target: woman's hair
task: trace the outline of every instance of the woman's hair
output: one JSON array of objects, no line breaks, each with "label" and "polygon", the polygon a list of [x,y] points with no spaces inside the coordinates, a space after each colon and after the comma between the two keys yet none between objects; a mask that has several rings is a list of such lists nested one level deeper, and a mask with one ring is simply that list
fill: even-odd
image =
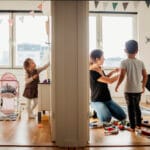
[{"label": "woman's hair", "polygon": [[27,60],[26,58],[23,65],[25,70],[28,72],[28,69],[30,65],[30,61],[32,61],[32,59],[31,58],[27,58]]},{"label": "woman's hair", "polygon": [[93,64],[96,60],[96,58],[101,58],[103,55],[103,51],[99,49],[95,49],[91,52],[90,57],[90,64]]}]

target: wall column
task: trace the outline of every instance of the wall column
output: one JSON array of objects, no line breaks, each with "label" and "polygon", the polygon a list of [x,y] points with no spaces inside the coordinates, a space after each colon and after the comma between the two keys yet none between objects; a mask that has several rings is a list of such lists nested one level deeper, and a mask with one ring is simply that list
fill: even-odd
[{"label": "wall column", "polygon": [[51,1],[52,11],[52,85],[52,138],[56,143],[57,146],[70,147],[74,147],[85,146],[89,139],[88,119],[89,101],[89,95],[88,97],[89,89],[88,66],[88,19],[88,1],[77,1],[74,0],[70,1]]}]

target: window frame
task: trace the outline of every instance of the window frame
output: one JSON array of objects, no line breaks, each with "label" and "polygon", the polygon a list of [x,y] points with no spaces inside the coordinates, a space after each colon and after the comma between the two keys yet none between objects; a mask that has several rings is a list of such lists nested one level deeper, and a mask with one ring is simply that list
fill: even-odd
[{"label": "window frame", "polygon": [[[103,49],[102,44],[103,38],[101,32],[102,34],[102,17],[105,16],[116,16],[120,17],[118,16],[125,17],[132,17],[133,19],[133,38],[136,40],[138,40],[137,31],[137,13],[117,13],[113,12],[115,13],[110,12],[112,13],[108,12],[109,13],[105,12],[107,13],[101,12],[103,13],[99,12],[91,12],[90,15],[91,17],[92,15],[96,16],[96,45],[98,49]],[[117,67],[113,66],[115,67],[107,67],[107,66],[103,68],[106,70],[111,70]]]},{"label": "window frame", "polygon": [[[20,67],[21,66],[16,66],[15,62],[16,60],[16,52],[15,48],[16,44],[16,25],[14,20],[12,27],[10,24],[9,27],[9,65],[5,66],[7,65],[1,65],[0,63],[0,68],[3,69],[20,69],[24,68],[22,66]],[[15,17],[18,15],[31,16],[30,11],[15,11],[13,12],[0,12],[0,15],[6,14],[9,15],[9,19],[15,20]],[[34,16],[32,17],[37,16],[43,16],[43,15],[43,13],[40,11],[34,11]],[[45,16],[47,16],[48,18],[48,22],[50,21],[48,16],[49,15],[44,15]],[[48,36],[48,44],[49,42],[49,34]]]},{"label": "window frame", "polygon": [[[98,42],[97,42],[97,15],[96,14],[94,14],[93,13],[89,15],[89,17],[96,17],[96,47],[95,48],[97,47],[97,44]],[[89,36],[90,36],[90,24],[89,24],[89,30],[88,31],[89,31]],[[92,49],[90,49],[90,45],[89,45],[89,53]],[[89,21],[90,21],[90,18],[89,18]],[[90,44],[90,41],[89,41],[89,44]],[[90,40],[90,38],[89,39]],[[89,22],[90,23],[90,22]]]},{"label": "window frame", "polygon": [[[12,58],[13,60],[12,55],[12,50],[11,50],[13,42],[11,42],[12,40],[12,26],[9,25],[9,64],[8,65],[4,65],[0,64],[0,68],[6,68],[7,69],[12,68]],[[0,15],[5,15],[5,14],[9,16],[9,19],[12,18],[12,14],[11,13],[3,12],[4,13],[0,13]],[[8,22],[8,24],[9,24],[9,23]]]}]

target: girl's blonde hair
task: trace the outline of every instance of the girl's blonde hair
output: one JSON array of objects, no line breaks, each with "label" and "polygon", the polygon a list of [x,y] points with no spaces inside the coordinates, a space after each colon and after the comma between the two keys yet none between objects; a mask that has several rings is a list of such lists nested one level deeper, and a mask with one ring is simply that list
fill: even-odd
[{"label": "girl's blonde hair", "polygon": [[28,72],[29,71],[30,61],[32,61],[32,59],[31,58],[27,58],[26,60],[25,58],[24,65],[23,63],[24,69]]}]

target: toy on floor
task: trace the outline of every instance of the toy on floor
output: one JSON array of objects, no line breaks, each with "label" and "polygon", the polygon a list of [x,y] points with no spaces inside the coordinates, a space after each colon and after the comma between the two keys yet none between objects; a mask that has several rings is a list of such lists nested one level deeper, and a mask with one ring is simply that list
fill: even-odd
[{"label": "toy on floor", "polygon": [[141,134],[145,135],[150,136],[150,129],[146,128],[141,128]]},{"label": "toy on floor", "polygon": [[120,133],[119,132],[118,128],[114,127],[106,127],[103,129],[105,129],[104,133],[106,134],[104,135],[112,135]]},{"label": "toy on floor", "polygon": [[144,127],[146,127],[150,128],[150,125],[148,120],[144,120],[146,121],[142,121],[142,126]]},{"label": "toy on floor", "polygon": [[103,124],[102,124],[97,121],[94,121],[89,123],[89,127],[92,129],[98,128],[102,128],[103,126]]}]

